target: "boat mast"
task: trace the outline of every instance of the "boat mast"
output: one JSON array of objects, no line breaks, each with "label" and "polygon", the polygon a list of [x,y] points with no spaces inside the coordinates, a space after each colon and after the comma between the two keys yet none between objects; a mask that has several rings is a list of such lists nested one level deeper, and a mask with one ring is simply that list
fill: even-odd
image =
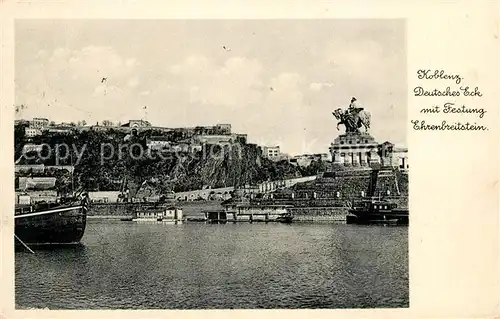
[{"label": "boat mast", "polygon": [[72,190],[71,188],[72,194],[73,197],[75,195],[74,188],[74,173],[73,160],[72,153],[70,150],[70,162],[72,170],[71,175],[71,184]]}]

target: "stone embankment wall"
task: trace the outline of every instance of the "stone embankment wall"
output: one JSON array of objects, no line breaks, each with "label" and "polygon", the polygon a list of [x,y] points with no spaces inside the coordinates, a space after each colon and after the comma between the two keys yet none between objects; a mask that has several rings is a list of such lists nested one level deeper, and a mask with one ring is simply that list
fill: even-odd
[{"label": "stone embankment wall", "polygon": [[[93,203],[90,207],[87,216],[90,218],[102,217],[115,218],[119,218],[132,217],[134,213],[135,209],[139,208],[138,204],[128,203]],[[142,204],[142,208],[146,205]]]},{"label": "stone embankment wall", "polygon": [[348,208],[344,207],[295,207],[288,210],[294,214],[294,221],[301,222],[345,222],[348,212]]}]

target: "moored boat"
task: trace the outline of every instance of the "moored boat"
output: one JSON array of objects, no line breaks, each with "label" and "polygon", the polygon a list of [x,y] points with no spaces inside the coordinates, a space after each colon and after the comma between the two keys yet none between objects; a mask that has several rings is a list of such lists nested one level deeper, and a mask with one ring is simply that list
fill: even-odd
[{"label": "moored boat", "polygon": [[276,219],[277,222],[286,223],[292,223],[294,217],[292,213],[286,212],[288,213],[284,213],[278,216]]},{"label": "moored boat", "polygon": [[354,204],[352,208],[349,210],[349,214],[346,219],[347,224],[385,224],[408,225],[409,221],[409,212],[407,208],[399,208],[397,204],[388,200],[366,200]]},{"label": "moored boat", "polygon": [[86,226],[86,219],[89,206],[89,200],[86,194],[79,198],[75,197],[71,198],[60,198],[58,202],[54,203],[48,203],[44,202],[32,204],[20,205],[16,205],[14,218],[15,222],[15,226],[14,233],[16,238],[15,242],[16,246],[24,244],[31,245],[47,245],[70,244],[75,244],[79,243],[84,234]]},{"label": "moored boat", "polygon": [[164,207],[164,205],[157,206],[149,207],[142,209],[140,209],[135,212],[135,215],[132,219],[132,221],[140,222],[143,221],[171,221],[180,222],[183,220],[183,216],[182,209],[178,207],[172,206],[168,207]]},{"label": "moored boat", "polygon": [[291,223],[294,217],[292,213],[287,209],[293,206],[289,205],[258,205],[250,204],[228,203],[223,205],[225,209],[224,210],[206,211],[204,212],[205,216],[205,220],[209,223],[243,222],[272,222]]}]

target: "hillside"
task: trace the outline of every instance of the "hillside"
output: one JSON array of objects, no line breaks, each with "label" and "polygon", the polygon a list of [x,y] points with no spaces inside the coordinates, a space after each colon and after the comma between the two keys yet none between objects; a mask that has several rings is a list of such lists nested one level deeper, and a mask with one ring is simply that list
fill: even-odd
[{"label": "hillside", "polygon": [[[183,191],[197,189],[208,186],[214,188],[258,183],[269,180],[275,180],[313,175],[325,169],[326,162],[312,162],[310,166],[305,168],[293,166],[287,161],[274,162],[262,157],[259,146],[239,141],[224,149],[216,145],[205,144],[201,151],[193,153],[175,153],[147,152],[146,142],[147,131],[130,138],[125,133],[111,130],[107,132],[83,131],[65,135],[48,135],[38,136],[27,142],[24,136],[22,128],[15,128],[15,158],[20,159],[25,144],[48,144],[53,151],[49,153],[47,145],[41,152],[41,156],[36,156],[36,152],[25,153],[34,159],[21,158],[20,164],[75,165],[74,179],[76,187],[83,187],[88,190],[118,190],[122,188],[124,180],[139,185],[146,181],[155,185],[161,191]],[[55,150],[59,146],[60,152],[59,161],[57,164]],[[66,148],[63,144],[69,146],[69,153],[65,152]]]}]

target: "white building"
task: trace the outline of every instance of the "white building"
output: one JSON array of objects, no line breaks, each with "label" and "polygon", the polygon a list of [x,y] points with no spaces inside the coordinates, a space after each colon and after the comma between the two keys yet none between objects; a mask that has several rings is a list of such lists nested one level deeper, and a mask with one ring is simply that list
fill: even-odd
[{"label": "white building", "polygon": [[262,148],[263,152],[263,157],[267,158],[271,160],[281,160],[282,158],[279,146],[275,146],[269,147],[265,146]]},{"label": "white building", "polygon": [[28,137],[33,137],[37,136],[42,135],[42,131],[39,128],[27,127],[25,129],[25,136]]},{"label": "white building", "polygon": [[154,137],[150,137],[147,141],[147,147],[152,150],[157,150],[170,149],[171,147],[170,141],[169,141],[167,137],[159,136],[152,136]]},{"label": "white building", "polygon": [[48,127],[46,126],[49,126],[49,120],[45,118],[33,118],[33,119],[30,124],[31,129],[32,128],[36,128],[41,129]]}]

